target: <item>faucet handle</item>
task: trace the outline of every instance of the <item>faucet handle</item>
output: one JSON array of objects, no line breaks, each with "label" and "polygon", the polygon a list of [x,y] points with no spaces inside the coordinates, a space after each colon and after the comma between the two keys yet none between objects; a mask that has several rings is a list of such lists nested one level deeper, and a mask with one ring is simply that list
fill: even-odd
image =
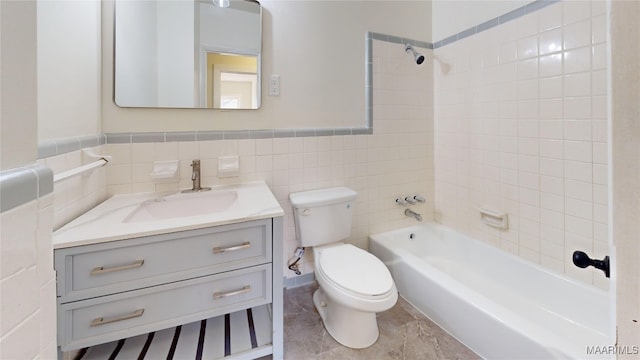
[{"label": "faucet handle", "polygon": [[417,195],[413,196],[413,198],[415,201],[423,203],[427,201],[426,200],[425,197],[424,197],[420,195]]},{"label": "faucet handle", "polygon": [[397,205],[406,206],[408,206],[408,204],[406,200],[401,198],[396,198],[395,202],[396,202]]},{"label": "faucet handle", "polygon": [[414,205],[412,204],[416,204],[416,199],[412,197],[407,196],[404,200],[408,203]]}]

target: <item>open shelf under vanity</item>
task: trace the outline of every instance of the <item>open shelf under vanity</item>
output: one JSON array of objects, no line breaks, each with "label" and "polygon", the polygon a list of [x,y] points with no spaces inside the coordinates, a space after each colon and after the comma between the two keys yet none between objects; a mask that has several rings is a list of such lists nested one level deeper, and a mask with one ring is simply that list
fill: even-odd
[{"label": "open shelf under vanity", "polygon": [[267,304],[179,326],[93,346],[84,348],[65,355],[65,359],[80,360],[137,359],[253,359],[272,354],[272,320],[271,307]]}]

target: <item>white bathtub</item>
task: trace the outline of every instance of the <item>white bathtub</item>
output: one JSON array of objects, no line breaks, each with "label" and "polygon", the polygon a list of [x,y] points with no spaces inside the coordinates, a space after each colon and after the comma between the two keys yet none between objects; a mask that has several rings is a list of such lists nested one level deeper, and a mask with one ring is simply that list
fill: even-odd
[{"label": "white bathtub", "polygon": [[[381,259],[389,268],[401,295],[433,321],[482,357],[488,359],[577,359],[590,358],[588,347],[601,347],[613,344],[609,337],[609,298],[607,292],[580,283],[437,224],[425,224],[370,236],[370,251]],[[596,358],[604,358],[601,352]]]}]

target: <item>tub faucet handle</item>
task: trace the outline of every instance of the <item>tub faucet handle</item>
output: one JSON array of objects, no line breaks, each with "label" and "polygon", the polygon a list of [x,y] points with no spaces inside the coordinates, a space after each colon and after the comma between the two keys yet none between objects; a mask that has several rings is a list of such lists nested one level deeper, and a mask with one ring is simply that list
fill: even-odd
[{"label": "tub faucet handle", "polygon": [[427,201],[426,200],[425,197],[424,197],[420,195],[417,195],[413,196],[413,198],[415,201],[423,203]]},{"label": "tub faucet handle", "polygon": [[397,205],[406,206],[408,206],[408,204],[406,200],[401,198],[396,198],[395,202],[396,202]]},{"label": "tub faucet handle", "polygon": [[415,198],[414,200],[414,197],[407,196],[404,200],[408,203],[412,205],[417,203],[415,202],[417,202]]}]

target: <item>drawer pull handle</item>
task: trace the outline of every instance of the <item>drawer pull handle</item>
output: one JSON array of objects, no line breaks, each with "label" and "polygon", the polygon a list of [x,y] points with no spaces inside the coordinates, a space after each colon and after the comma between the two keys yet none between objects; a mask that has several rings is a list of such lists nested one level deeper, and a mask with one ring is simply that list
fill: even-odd
[{"label": "drawer pull handle", "polygon": [[107,324],[116,322],[130,319],[140,317],[144,314],[144,309],[140,309],[130,314],[116,317],[107,318],[101,317],[94,319],[91,323],[91,327],[93,327]]},{"label": "drawer pull handle", "polygon": [[139,260],[131,264],[115,267],[110,268],[98,267],[94,268],[91,272],[90,275],[97,275],[114,272],[124,270],[142,267],[144,263],[144,260]]},{"label": "drawer pull handle", "polygon": [[218,254],[226,252],[236,251],[238,250],[247,249],[251,247],[251,243],[249,242],[245,242],[241,244],[224,248],[220,247],[216,247],[212,249],[214,254]]},{"label": "drawer pull handle", "polygon": [[240,289],[228,292],[217,292],[213,294],[214,298],[214,299],[218,299],[238,295],[249,292],[251,291],[251,287],[248,285]]}]

